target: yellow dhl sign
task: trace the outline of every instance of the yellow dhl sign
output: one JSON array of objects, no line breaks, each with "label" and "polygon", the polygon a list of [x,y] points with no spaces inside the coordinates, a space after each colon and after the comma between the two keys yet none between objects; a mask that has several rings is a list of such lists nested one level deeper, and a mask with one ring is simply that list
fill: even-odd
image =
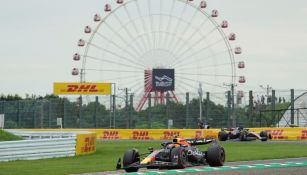
[{"label": "yellow dhl sign", "polygon": [[111,93],[111,83],[54,83],[54,92],[52,92],[56,95],[110,95]]}]

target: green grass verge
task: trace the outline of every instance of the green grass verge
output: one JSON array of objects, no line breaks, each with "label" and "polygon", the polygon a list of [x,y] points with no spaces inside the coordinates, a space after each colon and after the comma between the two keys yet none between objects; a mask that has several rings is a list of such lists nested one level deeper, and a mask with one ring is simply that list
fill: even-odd
[{"label": "green grass verge", "polygon": [[14,135],[3,130],[0,130],[0,142],[3,141],[9,141],[18,140],[22,140],[22,138]]},{"label": "green grass verge", "polygon": [[[0,163],[0,174],[7,175],[7,174],[14,175],[38,175],[42,174],[47,175],[62,175],[95,172],[109,171],[115,169],[116,162],[118,158],[123,156],[124,151],[131,148],[136,148],[143,152],[147,151],[148,147],[160,148],[160,142],[104,142],[97,144],[97,151],[95,154],[91,155],[63,158],[28,161],[22,161],[4,162]],[[223,147],[225,148],[227,161],[259,160],[268,159],[303,157],[307,157],[307,153],[306,144],[277,144],[255,143],[222,143]],[[200,148],[205,150],[207,146],[200,146]]]}]

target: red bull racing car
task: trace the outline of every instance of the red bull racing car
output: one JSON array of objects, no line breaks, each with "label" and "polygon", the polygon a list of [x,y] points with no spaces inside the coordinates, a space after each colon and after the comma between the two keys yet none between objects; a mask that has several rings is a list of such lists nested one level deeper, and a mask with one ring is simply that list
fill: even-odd
[{"label": "red bull racing car", "polygon": [[267,141],[268,139],[272,139],[272,138],[271,134],[266,131],[261,131],[259,134],[255,132],[250,132],[249,129],[244,128],[240,127],[236,127],[238,128],[222,128],[220,132],[218,134],[218,139],[221,141],[231,140],[246,141],[259,140],[263,141]]},{"label": "red bull racing car", "polygon": [[[158,169],[182,169],[186,167],[201,165],[218,166],[223,166],[225,159],[225,151],[223,147],[217,144],[215,140],[197,139],[189,139],[175,138],[170,142],[162,142],[162,149],[153,150],[153,148],[149,148],[149,153],[141,154],[135,149],[127,150],[124,154],[122,164],[123,162],[123,168],[121,163],[121,159],[118,160],[116,168],[119,169],[123,169],[127,172],[137,172],[139,168]],[[212,143],[206,151],[200,151],[195,145],[201,145],[208,144]]]}]

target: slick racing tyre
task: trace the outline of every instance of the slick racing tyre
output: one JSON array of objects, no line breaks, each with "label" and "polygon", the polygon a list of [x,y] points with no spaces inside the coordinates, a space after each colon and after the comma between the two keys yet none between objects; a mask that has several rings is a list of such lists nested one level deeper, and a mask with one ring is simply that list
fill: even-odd
[{"label": "slick racing tyre", "polygon": [[176,147],[171,150],[171,161],[177,163],[177,166],[174,168],[178,168],[182,169],[186,167],[187,165],[187,155],[184,148],[180,147]]},{"label": "slick racing tyre", "polygon": [[241,132],[240,135],[240,141],[247,141],[248,140],[247,137],[247,133],[245,132]]},{"label": "slick racing tyre", "polygon": [[127,150],[124,155],[123,160],[123,165],[126,172],[137,172],[139,168],[139,167],[134,166],[130,166],[134,163],[136,163],[140,161],[140,157],[138,151],[135,149],[131,149],[133,150]]},{"label": "slick racing tyre", "polygon": [[267,141],[268,139],[272,139],[272,138],[271,134],[266,131],[261,131],[259,135],[260,135],[261,139],[261,141]]},{"label": "slick racing tyre", "polygon": [[223,166],[223,165],[225,161],[225,153],[224,148],[219,145],[215,144],[213,144],[213,145],[209,147],[207,152],[206,159],[209,165],[213,167],[219,166]]},{"label": "slick racing tyre", "polygon": [[226,141],[228,139],[228,135],[225,131],[221,131],[218,133],[218,137],[219,141]]}]

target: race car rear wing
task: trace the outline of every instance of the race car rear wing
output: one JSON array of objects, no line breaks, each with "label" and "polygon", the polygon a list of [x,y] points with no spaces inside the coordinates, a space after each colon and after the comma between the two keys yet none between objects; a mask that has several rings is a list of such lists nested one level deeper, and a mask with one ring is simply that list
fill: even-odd
[{"label": "race car rear wing", "polygon": [[215,141],[214,139],[206,139],[203,138],[199,139],[185,139],[189,144],[193,146],[194,145],[203,145],[208,144]]}]

